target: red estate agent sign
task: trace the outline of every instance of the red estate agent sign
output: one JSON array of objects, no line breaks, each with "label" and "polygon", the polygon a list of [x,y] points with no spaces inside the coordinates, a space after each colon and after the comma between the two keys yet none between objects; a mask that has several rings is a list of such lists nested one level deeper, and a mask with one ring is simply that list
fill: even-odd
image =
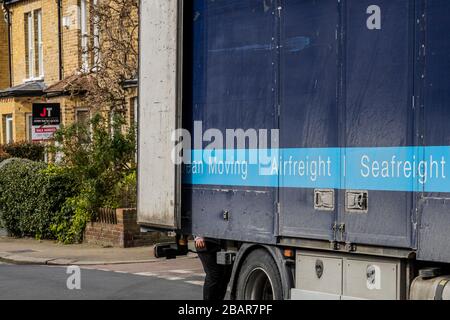
[{"label": "red estate agent sign", "polygon": [[47,141],[52,139],[55,132],[59,129],[61,120],[60,111],[60,104],[48,104],[37,103],[32,105],[32,141]]}]

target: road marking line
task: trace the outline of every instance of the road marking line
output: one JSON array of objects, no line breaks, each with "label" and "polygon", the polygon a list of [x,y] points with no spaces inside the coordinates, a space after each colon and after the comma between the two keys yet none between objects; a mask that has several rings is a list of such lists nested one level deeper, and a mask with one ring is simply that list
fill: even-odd
[{"label": "road marking line", "polygon": [[138,273],[134,273],[134,275],[144,276],[153,277],[157,276],[157,274],[149,272],[142,272]]},{"label": "road marking line", "polygon": [[117,271],[119,270],[113,272],[123,274],[127,274],[130,272],[122,271]]},{"label": "road marking line", "polygon": [[179,280],[183,280],[186,278],[178,277],[168,277],[167,280],[175,281]]},{"label": "road marking line", "polygon": [[207,275],[204,273],[194,273],[193,276],[204,277]]},{"label": "road marking line", "polygon": [[193,271],[185,270],[170,270],[167,272],[182,274],[188,274],[193,273]]},{"label": "road marking line", "polygon": [[158,278],[172,281],[183,280],[186,278],[180,277],[174,277],[165,275],[161,275],[159,276],[158,277]]},{"label": "road marking line", "polygon": [[202,281],[184,281],[187,283],[200,286],[203,286],[204,282]]}]

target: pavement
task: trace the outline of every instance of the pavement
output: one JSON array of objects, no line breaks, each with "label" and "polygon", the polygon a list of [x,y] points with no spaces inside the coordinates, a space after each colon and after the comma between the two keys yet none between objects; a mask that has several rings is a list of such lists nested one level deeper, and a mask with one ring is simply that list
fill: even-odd
[{"label": "pavement", "polygon": [[140,263],[156,261],[153,255],[153,247],[123,248],[107,248],[99,246],[86,244],[66,245],[61,244],[54,241],[40,241],[33,239],[17,239],[4,236],[0,236],[0,261],[18,264],[62,265],[96,265],[117,264]]}]

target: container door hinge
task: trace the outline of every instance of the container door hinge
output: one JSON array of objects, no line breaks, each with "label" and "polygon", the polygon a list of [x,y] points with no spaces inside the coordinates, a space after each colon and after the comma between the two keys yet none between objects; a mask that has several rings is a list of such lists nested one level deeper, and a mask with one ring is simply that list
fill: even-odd
[{"label": "container door hinge", "polygon": [[346,225],[343,223],[341,223],[338,228],[338,230],[340,234],[340,240],[341,242],[345,242]]},{"label": "container door hinge", "polygon": [[278,6],[277,9],[279,19],[280,17],[281,19],[281,14],[282,6]]},{"label": "container door hinge", "polygon": [[346,243],[345,247],[346,251],[351,252],[356,252],[357,250],[357,245],[353,243]]},{"label": "container door hinge", "polygon": [[337,238],[338,226],[336,222],[332,225],[333,236],[333,240],[331,241],[330,242],[330,249],[333,250],[339,250],[340,248],[340,246],[338,242],[337,243]]}]

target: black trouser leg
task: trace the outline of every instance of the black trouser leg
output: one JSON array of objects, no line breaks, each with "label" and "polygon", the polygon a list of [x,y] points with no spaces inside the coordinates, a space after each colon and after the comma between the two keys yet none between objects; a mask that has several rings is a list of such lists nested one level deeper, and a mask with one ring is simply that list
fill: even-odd
[{"label": "black trouser leg", "polygon": [[198,252],[198,255],[202,263],[206,276],[204,285],[203,290],[203,296],[204,300],[208,300],[219,301],[224,299],[226,294],[228,284],[231,274],[229,271],[230,268],[227,266],[218,265],[217,263],[216,256],[217,252],[207,252]]},{"label": "black trouser leg", "polygon": [[232,271],[232,266],[228,266],[222,266],[223,270],[222,272],[222,276],[223,282],[222,280],[221,295],[221,300],[224,300],[226,295],[229,282],[231,277]]}]

